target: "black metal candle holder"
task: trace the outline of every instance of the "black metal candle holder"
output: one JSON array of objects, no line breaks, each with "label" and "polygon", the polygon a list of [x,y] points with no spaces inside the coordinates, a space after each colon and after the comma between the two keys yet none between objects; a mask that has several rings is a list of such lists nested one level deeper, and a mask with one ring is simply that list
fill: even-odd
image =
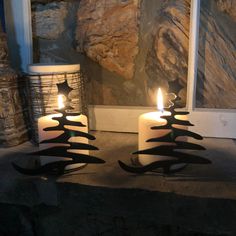
[{"label": "black metal candle holder", "polygon": [[[18,171],[23,174],[30,175],[38,175],[48,173],[63,174],[67,172],[65,168],[69,165],[81,163],[88,164],[101,164],[106,162],[99,158],[90,155],[77,153],[68,152],[68,150],[98,150],[98,148],[92,145],[84,143],[74,142],[70,142],[69,139],[73,137],[83,137],[89,140],[95,140],[96,138],[92,135],[88,133],[80,131],[71,130],[68,126],[72,126],[87,127],[80,122],[76,121],[71,121],[66,118],[68,116],[77,116],[81,114],[79,113],[68,112],[68,111],[73,111],[73,107],[70,106],[70,100],[68,97],[69,93],[73,90],[68,84],[67,79],[62,83],[57,84],[58,90],[58,94],[63,94],[65,97],[65,106],[60,109],[56,109],[55,111],[63,115],[60,117],[55,117],[51,118],[59,122],[58,126],[44,128],[43,131],[62,131],[64,133],[54,138],[41,141],[40,143],[45,144],[66,144],[67,146],[56,145],[52,147],[42,150],[28,154],[29,155],[62,157],[67,160],[54,161],[33,169],[23,168],[19,166],[12,162],[13,167]],[[77,168],[73,170],[77,170]]]},{"label": "black metal candle holder", "polygon": [[[133,154],[144,154],[149,155],[162,156],[166,157],[166,160],[158,160],[146,165],[142,166],[141,165],[131,166],[127,165],[121,161],[118,161],[121,168],[127,172],[136,173],[143,173],[152,171],[156,171],[158,169],[163,169],[163,174],[168,174],[176,172],[181,170],[187,165],[182,165],[182,167],[174,169],[172,167],[179,164],[209,164],[212,162],[207,159],[200,156],[184,152],[178,150],[205,150],[205,148],[198,144],[182,141],[176,141],[177,137],[181,136],[190,137],[198,140],[202,140],[204,138],[202,136],[196,133],[187,130],[174,127],[173,125],[190,126],[194,126],[187,120],[180,120],[176,118],[176,115],[188,115],[189,112],[175,110],[175,105],[179,98],[175,96],[173,102],[169,108],[166,108],[166,110],[171,112],[171,115],[167,116],[164,115],[160,117],[167,121],[167,124],[160,126],[155,126],[150,129],[157,130],[170,130],[170,132],[165,135],[161,137],[156,138],[152,138],[146,141],[146,142],[171,143],[171,145],[164,144],[151,148],[134,152]],[[170,159],[171,156],[174,159]]]}]

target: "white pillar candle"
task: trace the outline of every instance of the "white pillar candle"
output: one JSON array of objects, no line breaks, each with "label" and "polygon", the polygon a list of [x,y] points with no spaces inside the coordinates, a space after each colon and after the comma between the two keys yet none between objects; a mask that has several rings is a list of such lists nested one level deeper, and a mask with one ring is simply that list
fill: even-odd
[{"label": "white pillar candle", "polygon": [[[158,126],[162,126],[166,124],[168,122],[160,116],[166,115],[170,115],[170,112],[165,111],[163,112],[157,111],[155,112],[151,112],[142,114],[139,118],[139,131],[138,138],[139,150],[143,150],[155,147],[161,145],[169,144],[170,143],[156,142],[146,142],[148,139],[161,137],[169,133],[170,130],[165,129],[155,130],[151,129],[151,127]],[[146,165],[154,161],[161,160],[164,158],[161,156],[151,155],[139,154],[139,163],[142,165]]]},{"label": "white pillar candle", "polygon": [[[39,118],[38,123],[39,138],[39,142],[46,140],[55,138],[64,133],[62,132],[64,131],[44,131],[45,128],[53,127],[58,125],[58,121],[51,119],[54,117],[59,117],[63,115],[58,113],[59,114],[55,114],[49,115]],[[84,125],[87,127],[73,126],[65,126],[72,130],[76,131],[80,131],[88,133],[88,123],[87,118],[86,116],[81,114],[82,115],[74,116],[67,116],[67,119],[73,121],[80,122]],[[41,156],[40,159],[42,165],[47,163],[56,161],[61,160],[66,160],[66,158],[52,156],[52,157],[45,156]],[[67,146],[69,145],[58,143],[60,144],[52,143],[50,144],[40,144],[39,146],[40,150],[46,149],[50,147],[57,146]],[[74,142],[78,142],[88,144],[88,139],[83,137],[71,137],[68,141]],[[89,155],[89,151],[87,150],[70,150],[67,152],[80,153]],[[78,164],[68,165],[66,168],[67,170],[72,168],[76,168],[81,166],[85,164],[78,163],[80,164]]]},{"label": "white pillar candle", "polygon": [[[169,133],[171,129],[151,129],[152,127],[157,126],[163,126],[168,123],[167,122],[164,118],[161,118],[161,116],[170,116],[171,114],[170,112],[166,111],[163,110],[163,99],[162,94],[160,89],[158,90],[157,99],[158,109],[162,111],[156,111],[142,114],[139,118],[139,123],[138,144],[138,149],[141,150],[149,149],[155,147],[163,145],[175,145],[174,143],[166,142],[145,142],[150,139],[162,137]],[[160,155],[155,155],[139,154],[138,159],[139,163],[142,165],[146,165],[159,160],[164,160],[173,159],[173,157],[162,156]],[[175,119],[186,120],[187,120],[187,116],[185,115],[176,115]],[[187,129],[186,126],[176,125],[174,125],[174,127],[182,129]],[[180,137],[176,139],[183,141],[187,139],[186,138]]]}]

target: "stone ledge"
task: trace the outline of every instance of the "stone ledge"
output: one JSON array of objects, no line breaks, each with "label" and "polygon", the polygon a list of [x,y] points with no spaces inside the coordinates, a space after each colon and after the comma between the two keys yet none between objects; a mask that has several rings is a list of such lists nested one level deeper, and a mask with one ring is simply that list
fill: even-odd
[{"label": "stone ledge", "polygon": [[[74,232],[72,235],[156,235],[179,235],[224,236],[234,236],[236,232],[235,218],[236,216],[236,201],[232,200],[222,199],[203,198],[182,196],[174,193],[165,193],[136,189],[114,189],[102,187],[84,186],[86,185],[63,183],[56,183],[58,202],[58,206],[52,206],[40,204],[29,207],[24,207],[18,204],[8,204],[11,208],[15,206],[17,214],[23,217],[29,216],[28,222],[33,221],[39,235],[68,235]],[[25,228],[31,228],[30,225]],[[3,205],[0,204],[1,210]],[[10,215],[7,213],[5,217]]]},{"label": "stone ledge", "polygon": [[[236,146],[233,140],[213,139],[204,139],[203,144],[207,149],[205,156],[213,161],[213,165],[201,166],[189,166],[182,172],[173,176],[165,177],[155,174],[135,175],[124,172],[117,164],[118,159],[127,163],[132,155],[130,154],[137,149],[137,134],[132,134],[101,132],[94,132],[97,139],[95,145],[99,147],[100,151],[94,154],[106,160],[106,165],[89,165],[80,171],[57,178],[49,177],[29,177],[21,175],[14,171],[10,164],[13,161],[22,161],[28,158],[25,154],[35,148],[29,142],[17,147],[8,149],[1,149],[0,162],[0,202],[18,207],[24,206],[32,212],[40,235],[51,235],[57,233],[61,235],[67,235],[74,231],[73,235],[108,235],[154,235],[158,234],[163,235],[222,235],[232,236],[236,234],[235,220],[236,216],[236,180],[235,161]],[[167,232],[161,234],[162,229]]]}]

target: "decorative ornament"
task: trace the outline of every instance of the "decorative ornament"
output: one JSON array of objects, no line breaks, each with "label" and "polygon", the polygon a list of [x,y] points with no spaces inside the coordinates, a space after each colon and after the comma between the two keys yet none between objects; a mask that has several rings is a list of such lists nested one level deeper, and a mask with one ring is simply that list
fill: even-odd
[{"label": "decorative ornament", "polygon": [[[146,172],[155,171],[158,169],[163,169],[163,174],[170,174],[182,170],[186,165],[182,164],[209,164],[212,162],[210,160],[194,154],[185,152],[181,152],[181,150],[205,150],[205,148],[201,145],[185,141],[178,141],[177,138],[181,136],[190,137],[198,140],[202,140],[204,138],[198,134],[185,129],[179,128],[179,126],[194,126],[187,120],[180,120],[175,117],[181,115],[188,115],[189,112],[175,110],[175,104],[179,99],[176,95],[173,100],[173,93],[170,97],[174,103],[165,109],[171,113],[170,115],[164,115],[160,117],[164,119],[168,122],[164,125],[151,127],[151,129],[156,130],[170,130],[166,135],[156,138],[152,138],[145,141],[148,142],[158,142],[158,146],[151,148],[134,152],[133,154],[144,154],[148,155],[163,156],[167,158],[164,160],[158,160],[146,165],[140,166],[142,165],[131,166],[127,165],[121,161],[118,161],[121,168],[128,172],[141,174]],[[182,166],[178,168],[172,168],[178,166]],[[174,126],[174,125],[178,125],[178,128]]]},{"label": "decorative ornament", "polygon": [[76,151],[81,150],[98,150],[98,148],[92,145],[85,143],[68,141],[73,137],[81,137],[85,138],[89,140],[95,140],[94,136],[88,133],[71,129],[70,127],[73,126],[86,127],[82,122],[69,120],[67,116],[73,117],[81,115],[80,113],[67,112],[73,110],[73,107],[70,106],[70,99],[68,98],[69,94],[73,89],[69,86],[67,80],[62,83],[57,84],[58,90],[59,95],[63,94],[65,99],[64,103],[65,103],[64,107],[54,110],[63,116],[58,117],[58,116],[51,119],[58,121],[58,126],[48,127],[42,130],[47,132],[54,131],[63,131],[62,134],[54,138],[43,140],[39,143],[44,144],[60,144],[35,152],[28,154],[31,155],[41,156],[56,157],[63,157],[63,160],[56,161],[45,164],[37,168],[31,169],[23,168],[19,166],[12,162],[13,167],[18,171],[23,174],[30,175],[37,175],[49,173],[62,174],[73,171],[79,168],[74,169],[66,170],[66,166],[80,163],[89,164],[101,164],[106,162],[99,158],[89,155],[76,152]]}]

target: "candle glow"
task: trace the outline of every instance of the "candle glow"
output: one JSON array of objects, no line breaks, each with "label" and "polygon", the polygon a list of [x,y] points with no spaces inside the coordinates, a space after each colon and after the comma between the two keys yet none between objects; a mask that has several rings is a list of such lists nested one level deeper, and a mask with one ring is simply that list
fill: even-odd
[{"label": "candle glow", "polygon": [[[41,143],[42,141],[47,140],[53,139],[61,135],[65,131],[61,130],[49,131],[45,131],[46,128],[51,127],[55,127],[58,125],[58,121],[53,119],[55,118],[62,117],[62,114],[58,113],[57,114],[53,114],[45,116],[42,117],[38,119],[38,124],[39,140],[40,146],[39,144],[39,149],[42,150],[46,149],[50,147],[59,146],[65,146],[65,144],[45,143]],[[80,122],[85,125],[85,127],[75,126],[69,126],[71,130],[84,132],[88,134],[88,121],[86,116],[81,114],[82,115],[74,116],[66,116],[66,119],[71,121]],[[41,165],[43,165],[54,161],[67,160],[62,157],[55,157],[41,156],[40,159]],[[80,136],[74,136],[76,137],[72,137],[68,140],[69,142],[82,143],[88,144],[88,139],[84,137]],[[58,105],[58,109],[61,109],[65,107],[64,103],[65,99],[64,95],[60,94],[57,98]],[[68,151],[69,152],[73,153],[89,155],[89,150],[75,150],[71,151],[69,148]],[[67,165],[66,170],[72,169],[70,168],[80,167],[84,165],[84,163],[80,163],[76,164]]]},{"label": "candle glow", "polygon": [[160,87],[159,89],[158,87],[157,96],[157,109],[162,112],[164,111],[163,98],[162,92]]},{"label": "candle glow", "polygon": [[63,95],[59,94],[58,97],[58,108],[61,109],[65,107],[64,104],[63,99]]}]

